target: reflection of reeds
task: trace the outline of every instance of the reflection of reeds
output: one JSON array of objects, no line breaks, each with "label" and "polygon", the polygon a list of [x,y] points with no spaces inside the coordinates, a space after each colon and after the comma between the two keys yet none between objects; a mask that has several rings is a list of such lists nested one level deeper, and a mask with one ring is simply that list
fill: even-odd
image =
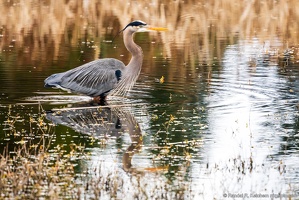
[{"label": "reflection of reeds", "polygon": [[[281,1],[241,1],[235,2],[230,0],[194,1],[170,1],[154,0],[149,3],[145,2],[125,0],[121,1],[106,1],[102,3],[95,0],[85,1],[61,1],[49,0],[45,1],[31,0],[22,0],[1,3],[0,10],[2,14],[0,21],[0,48],[5,50],[14,40],[16,45],[26,48],[31,54],[32,60],[46,58],[41,54],[49,52],[49,46],[53,47],[53,56],[55,60],[61,50],[61,42],[76,46],[80,37],[85,34],[97,37],[107,33],[115,33],[133,19],[141,19],[151,24],[167,27],[170,31],[161,35],[164,46],[164,54],[173,58],[179,57],[180,61],[189,60],[193,61],[197,60],[202,61],[221,56],[221,52],[214,50],[222,45],[224,39],[228,43],[233,43],[235,35],[242,38],[258,36],[263,39],[277,38],[289,46],[298,44],[299,25],[297,21],[299,14],[298,8],[299,4],[297,0]],[[183,49],[184,59],[180,56],[175,56],[182,51],[179,49]]]}]

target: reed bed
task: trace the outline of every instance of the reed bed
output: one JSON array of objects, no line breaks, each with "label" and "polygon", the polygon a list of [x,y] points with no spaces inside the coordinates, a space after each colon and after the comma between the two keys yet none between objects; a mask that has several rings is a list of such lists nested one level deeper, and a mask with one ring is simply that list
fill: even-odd
[{"label": "reed bed", "polygon": [[164,45],[164,55],[175,59],[179,53],[183,52],[185,60],[209,60],[216,56],[221,57],[221,51],[215,52],[215,47],[219,47],[223,42],[233,44],[236,36],[243,39],[257,37],[262,40],[280,40],[282,50],[298,45],[299,27],[297,20],[299,16],[298,1],[294,0],[284,1],[265,0],[242,1],[220,0],[204,1],[173,1],[153,0],[149,2],[145,1],[133,1],[129,0],[119,1],[105,1],[105,3],[94,0],[86,1],[59,1],[51,0],[43,1],[33,0],[27,1],[23,0],[15,1],[1,2],[0,10],[2,14],[0,21],[0,49],[6,49],[11,44],[29,49],[33,59],[43,58],[42,54],[50,52],[47,48],[51,45],[54,59],[59,55],[61,44],[66,42],[76,47],[79,38],[86,34],[96,37],[100,37],[106,34],[114,35],[132,19],[142,19],[150,24],[167,27],[170,31],[161,35],[161,41]]}]

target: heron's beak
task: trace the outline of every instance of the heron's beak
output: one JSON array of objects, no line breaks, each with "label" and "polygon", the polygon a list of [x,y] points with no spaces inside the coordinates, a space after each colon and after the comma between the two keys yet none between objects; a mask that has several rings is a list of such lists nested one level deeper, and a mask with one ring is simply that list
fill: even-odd
[{"label": "heron's beak", "polygon": [[163,27],[147,27],[148,30],[153,31],[168,31],[168,29]]},{"label": "heron's beak", "polygon": [[154,27],[150,26],[146,25],[148,26],[143,27],[138,30],[138,32],[142,32],[157,31],[168,31],[168,29],[163,27]]}]

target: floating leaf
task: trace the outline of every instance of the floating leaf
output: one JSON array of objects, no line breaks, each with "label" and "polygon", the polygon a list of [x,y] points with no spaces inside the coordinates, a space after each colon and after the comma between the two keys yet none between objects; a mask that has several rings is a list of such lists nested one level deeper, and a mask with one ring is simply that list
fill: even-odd
[{"label": "floating leaf", "polygon": [[175,120],[173,119],[175,119],[173,115],[170,114],[170,120],[168,121],[172,121],[171,122]]},{"label": "floating leaf", "polygon": [[159,81],[162,85],[164,82],[164,76],[162,76]]}]

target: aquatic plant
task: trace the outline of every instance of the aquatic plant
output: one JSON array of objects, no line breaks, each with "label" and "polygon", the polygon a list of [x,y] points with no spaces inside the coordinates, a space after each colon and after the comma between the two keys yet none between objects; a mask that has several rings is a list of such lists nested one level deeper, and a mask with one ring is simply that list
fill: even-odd
[{"label": "aquatic plant", "polygon": [[[68,199],[91,198],[100,199],[122,198],[126,197],[143,199],[150,198],[174,198],[186,196],[185,190],[188,188],[189,183],[184,181],[185,171],[189,165],[174,166],[174,162],[183,159],[174,155],[179,153],[172,151],[180,145],[186,147],[191,144],[167,144],[170,150],[169,155],[165,151],[163,157],[173,158],[173,162],[168,163],[169,167],[164,167],[165,163],[156,167],[147,167],[145,168],[133,166],[130,170],[118,166],[107,168],[107,162],[103,160],[101,154],[92,154],[86,146],[80,144],[72,143],[68,146],[56,143],[57,137],[54,124],[46,120],[44,112],[40,109],[36,114],[28,113],[28,116],[23,116],[17,113],[16,105],[8,107],[5,121],[3,125],[6,136],[15,139],[3,146],[3,151],[0,157],[0,198],[19,199],[34,199],[38,198],[55,199],[68,198]],[[100,144],[102,140],[92,139],[93,145],[99,144],[100,149],[104,149],[107,147]],[[169,121],[165,123],[166,128],[172,124],[175,116],[170,116]],[[147,180],[161,180],[159,184],[154,183],[150,184]],[[176,179],[171,178],[175,172]],[[90,161],[96,158],[97,162]],[[156,158],[154,162],[159,162]],[[165,145],[164,149],[168,149]]]}]

